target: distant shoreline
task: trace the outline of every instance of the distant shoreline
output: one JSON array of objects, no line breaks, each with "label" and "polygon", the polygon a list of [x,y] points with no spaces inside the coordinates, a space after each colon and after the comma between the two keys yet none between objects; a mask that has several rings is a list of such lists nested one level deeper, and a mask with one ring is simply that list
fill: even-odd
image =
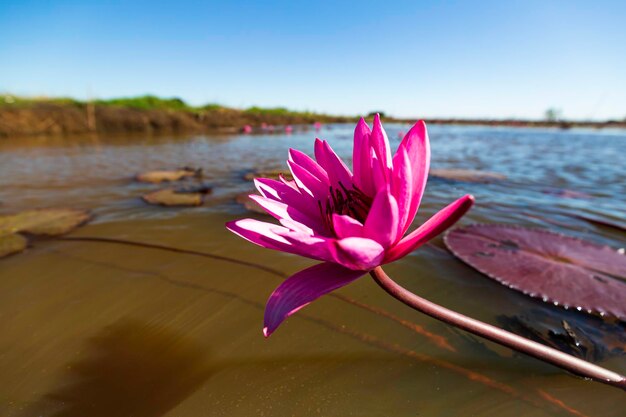
[{"label": "distant shoreline", "polygon": [[[355,122],[359,117],[335,116],[309,112],[298,112],[280,108],[252,108],[243,110],[214,105],[191,107],[178,99],[162,99],[151,96],[103,101],[85,102],[69,99],[28,99],[18,98],[9,102],[0,102],[0,137],[25,136],[69,135],[94,133],[103,134],[119,134],[138,133],[151,134],[174,133],[240,133],[247,124],[254,131],[260,131],[263,124],[276,127],[276,132],[282,131],[286,125],[309,125],[315,122],[326,123]],[[565,129],[581,127],[590,128],[626,128],[626,120],[601,122],[579,121],[486,120],[481,119],[425,119],[428,124],[449,125],[471,125],[521,127],[544,127]],[[415,120],[385,117],[387,122],[411,123]]]},{"label": "distant shoreline", "polygon": [[493,126],[516,127],[532,127],[539,128],[543,127],[550,128],[568,129],[575,128],[593,128],[597,129],[612,128],[626,128],[626,120],[620,121],[605,121],[601,122],[589,121],[543,121],[531,120],[509,119],[498,119],[494,120],[480,119],[424,119],[429,124],[452,125],[476,125]]}]

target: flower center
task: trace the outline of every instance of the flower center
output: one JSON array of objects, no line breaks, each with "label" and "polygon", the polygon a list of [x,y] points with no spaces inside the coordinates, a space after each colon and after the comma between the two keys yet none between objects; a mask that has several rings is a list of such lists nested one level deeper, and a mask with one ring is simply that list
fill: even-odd
[{"label": "flower center", "polygon": [[322,219],[330,232],[334,233],[332,214],[347,215],[364,224],[371,206],[373,200],[354,185],[349,190],[339,181],[339,187],[329,187],[329,196],[324,205],[321,201],[317,201]]}]

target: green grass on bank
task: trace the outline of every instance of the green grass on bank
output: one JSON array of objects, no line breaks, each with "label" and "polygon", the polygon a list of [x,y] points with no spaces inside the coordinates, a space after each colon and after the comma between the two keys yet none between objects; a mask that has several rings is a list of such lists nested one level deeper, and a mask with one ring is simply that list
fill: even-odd
[{"label": "green grass on bank", "polygon": [[79,106],[84,104],[82,101],[67,97],[23,97],[7,94],[0,95],[0,107],[24,107],[40,103],[46,103],[73,106]]},{"label": "green grass on bank", "polygon": [[[190,105],[180,98],[163,98],[152,95],[141,95],[143,96],[112,98],[113,99],[101,99],[93,100],[92,103],[101,106],[112,106],[145,110],[155,110],[184,111],[196,113],[224,110],[232,110],[239,111],[245,114],[257,116],[268,116],[301,117],[309,118],[318,116],[323,117],[331,117],[331,116],[313,112],[305,111],[293,111],[283,107],[265,108],[255,106],[245,109],[233,109],[228,107],[213,103],[200,106],[194,106]],[[0,107],[26,107],[41,104],[49,104],[73,106],[86,106],[89,102],[66,97],[23,97],[6,94],[0,97]]]},{"label": "green grass on bank", "polygon": [[[198,111],[222,108],[222,106],[215,104],[208,104],[204,106],[195,107],[188,104],[180,98],[163,98],[152,95],[144,95],[142,96],[113,98],[111,99],[97,99],[92,101],[93,104],[104,106],[112,106],[141,109],[146,110],[165,110],[188,111]],[[67,97],[23,97],[6,94],[0,100],[0,106],[24,106],[40,104],[51,104],[83,106],[89,102]]]},{"label": "green grass on bank", "polygon": [[244,110],[245,113],[253,115],[266,116],[296,116],[306,118],[314,117],[321,115],[313,112],[303,111],[293,111],[282,107],[270,108],[263,108],[255,106]]},{"label": "green grass on bank", "polygon": [[[83,108],[92,103],[98,106],[107,106],[132,109],[188,112],[197,115],[217,115],[221,117],[225,114],[234,115],[245,118],[247,123],[255,123],[265,118],[273,119],[285,124],[291,119],[303,121],[351,121],[356,120],[357,116],[342,116],[306,111],[296,111],[281,107],[268,108],[255,106],[244,109],[233,108],[214,103],[210,103],[199,106],[193,106],[178,97],[164,98],[153,95],[146,95],[105,99],[98,99],[90,101],[79,100],[69,97],[25,97],[0,92],[0,108],[26,108],[44,104],[49,104],[58,106],[77,107]],[[600,126],[606,124],[626,124],[626,118],[619,120],[596,121],[584,120],[575,121],[569,120],[480,119],[461,119],[447,118],[445,119],[430,119],[429,123],[450,124],[484,124],[517,126],[526,125],[534,126],[539,125],[563,127],[564,124],[586,126]],[[370,119],[376,112],[388,121],[404,122],[411,123],[414,119],[400,119],[389,116],[380,111],[370,113],[364,117]]]},{"label": "green grass on bank", "polygon": [[116,98],[103,100],[94,100],[96,105],[125,107],[146,110],[164,110],[187,111],[193,111],[197,110],[179,98],[162,98],[151,95],[144,95],[144,96]]}]

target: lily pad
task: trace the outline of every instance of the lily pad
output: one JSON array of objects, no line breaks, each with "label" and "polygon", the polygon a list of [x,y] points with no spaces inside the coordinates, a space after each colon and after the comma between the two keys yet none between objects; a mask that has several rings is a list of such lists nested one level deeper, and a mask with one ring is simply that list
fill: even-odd
[{"label": "lily pad", "polygon": [[268,178],[278,180],[281,174],[285,179],[290,181],[293,180],[293,177],[288,169],[276,169],[274,170],[265,170],[249,172],[244,175],[244,179],[251,181],[257,178]]},{"label": "lily pad", "polygon": [[431,169],[429,174],[434,177],[450,180],[477,183],[489,183],[506,179],[505,175],[493,172],[473,170],[457,169]]},{"label": "lily pad", "polygon": [[67,233],[90,219],[89,213],[85,211],[73,209],[39,209],[23,211],[15,214],[0,216],[0,235],[11,234],[21,232],[36,235],[40,235],[55,236]]},{"label": "lily pad", "polygon": [[267,215],[267,212],[255,201],[248,196],[254,193],[254,191],[244,193],[238,194],[235,199],[236,202],[244,206],[248,211],[256,213],[263,214]]},{"label": "lily pad", "polygon": [[164,170],[148,171],[137,175],[136,177],[137,181],[151,183],[171,182],[178,181],[185,178],[193,177],[197,178],[202,176],[202,169],[196,169],[185,167],[174,170]]},{"label": "lily pad", "polygon": [[626,283],[621,280],[626,279],[626,256],[608,247],[544,230],[505,225],[483,225],[479,224],[456,229],[446,234],[444,241],[449,250],[463,261],[485,275],[511,288],[530,296],[567,308],[572,308],[603,316],[611,316],[626,322]]},{"label": "lily pad", "polygon": [[23,251],[27,246],[27,239],[21,235],[17,234],[7,234],[5,235],[0,235],[0,258],[16,253]]},{"label": "lily pad", "polygon": [[142,196],[142,199],[149,204],[167,206],[199,206],[203,204],[205,196],[211,193],[212,191],[211,187],[204,186],[186,189],[168,188],[151,192]]}]

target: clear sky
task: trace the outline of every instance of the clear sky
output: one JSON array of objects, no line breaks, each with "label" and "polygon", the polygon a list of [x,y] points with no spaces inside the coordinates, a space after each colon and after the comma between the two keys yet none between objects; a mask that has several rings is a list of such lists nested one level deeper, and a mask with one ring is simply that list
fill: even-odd
[{"label": "clear sky", "polygon": [[363,113],[376,110],[407,117],[496,117],[541,118],[548,107],[560,108],[566,118],[626,118],[626,1],[410,1],[306,2],[294,0],[281,2],[218,1],[88,1],[0,0],[0,91],[26,95],[67,95],[82,98],[124,96],[148,93],[180,97],[193,104],[212,102],[238,107],[262,105],[345,114]]}]

